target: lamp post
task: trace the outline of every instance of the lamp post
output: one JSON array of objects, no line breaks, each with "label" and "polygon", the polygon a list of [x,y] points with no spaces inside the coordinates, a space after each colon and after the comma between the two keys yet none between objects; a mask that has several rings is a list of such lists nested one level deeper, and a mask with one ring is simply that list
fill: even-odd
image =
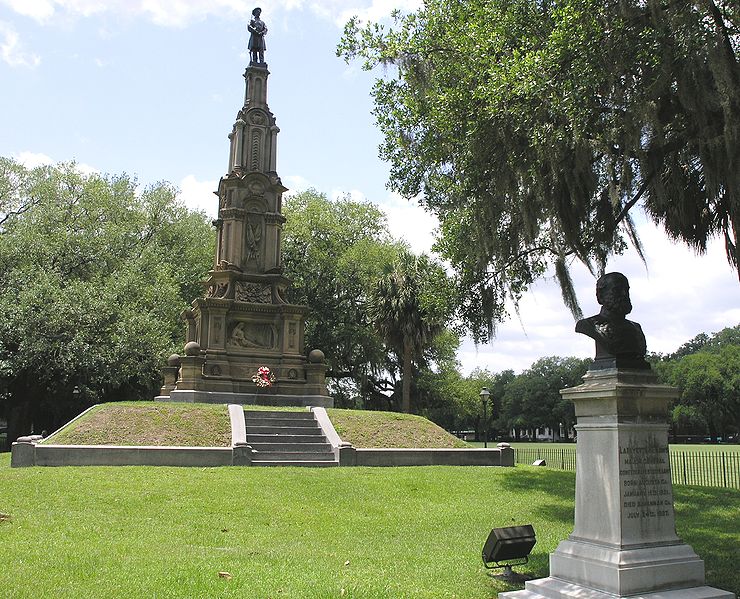
[{"label": "lamp post", "polygon": [[489,389],[485,387],[480,391],[480,396],[483,406],[484,442],[484,448],[487,448],[488,427],[487,422],[487,406],[490,395]]}]

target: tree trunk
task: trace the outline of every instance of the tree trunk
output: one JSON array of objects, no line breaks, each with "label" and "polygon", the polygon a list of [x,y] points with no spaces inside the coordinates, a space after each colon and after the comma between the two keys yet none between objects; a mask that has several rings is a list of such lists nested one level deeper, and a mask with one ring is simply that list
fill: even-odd
[{"label": "tree trunk", "polygon": [[31,402],[27,400],[25,401],[19,401],[11,400],[8,411],[7,434],[7,439],[8,447],[21,436],[27,435],[31,433],[32,420],[31,413]]},{"label": "tree trunk", "polygon": [[410,341],[408,339],[404,339],[403,358],[403,370],[402,393],[402,411],[405,413],[411,413],[411,402],[410,398],[412,370],[412,349]]}]

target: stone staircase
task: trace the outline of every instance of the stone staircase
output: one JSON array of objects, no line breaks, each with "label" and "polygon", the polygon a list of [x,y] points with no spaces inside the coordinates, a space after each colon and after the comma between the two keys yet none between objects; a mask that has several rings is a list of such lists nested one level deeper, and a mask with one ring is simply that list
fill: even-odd
[{"label": "stone staircase", "polygon": [[247,442],[257,453],[252,455],[252,466],[297,466],[330,467],[339,465],[331,448],[312,412],[244,410],[245,418]]}]

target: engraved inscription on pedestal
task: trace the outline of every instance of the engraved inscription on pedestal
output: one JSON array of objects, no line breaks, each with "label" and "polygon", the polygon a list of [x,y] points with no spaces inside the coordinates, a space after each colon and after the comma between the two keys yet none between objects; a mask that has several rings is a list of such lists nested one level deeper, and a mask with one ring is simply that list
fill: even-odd
[{"label": "engraved inscription on pedestal", "polygon": [[620,447],[620,472],[622,505],[627,519],[642,519],[661,518],[670,516],[673,511],[670,472],[670,466],[668,462],[668,447],[652,445]]}]

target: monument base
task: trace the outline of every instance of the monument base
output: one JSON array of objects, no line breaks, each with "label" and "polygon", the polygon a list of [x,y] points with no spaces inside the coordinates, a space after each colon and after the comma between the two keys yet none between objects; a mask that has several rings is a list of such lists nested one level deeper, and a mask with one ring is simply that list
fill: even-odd
[{"label": "monument base", "polygon": [[550,577],[526,582],[524,590],[498,594],[500,599],[613,599],[623,597],[653,599],[735,599],[734,593],[706,586],[704,564],[694,551],[676,535],[668,441],[668,403],[678,394],[676,389],[658,383],[656,375],[649,370],[602,369],[588,371],[581,386],[560,391],[562,396],[574,401],[578,431],[576,474],[575,520],[573,533],[550,554]]},{"label": "monument base", "polygon": [[236,404],[249,405],[257,405],[283,407],[309,407],[307,406],[330,408],[334,406],[333,397],[321,395],[298,395],[263,393],[238,393],[195,390],[172,390],[169,396],[157,396],[153,400],[163,402],[188,403]]},{"label": "monument base", "polygon": [[558,547],[550,556],[550,572],[553,577],[600,590],[614,596],[632,596],[647,592],[655,592],[662,589],[690,588],[704,585],[704,564],[688,544],[651,545],[632,549],[606,547],[571,539],[559,543]]},{"label": "monument base", "polygon": [[[615,595],[552,577],[525,582],[525,590],[502,593],[498,595],[499,599],[615,599]],[[672,589],[631,595],[629,599],[734,599],[735,594],[708,586],[699,586],[685,589]]]}]

